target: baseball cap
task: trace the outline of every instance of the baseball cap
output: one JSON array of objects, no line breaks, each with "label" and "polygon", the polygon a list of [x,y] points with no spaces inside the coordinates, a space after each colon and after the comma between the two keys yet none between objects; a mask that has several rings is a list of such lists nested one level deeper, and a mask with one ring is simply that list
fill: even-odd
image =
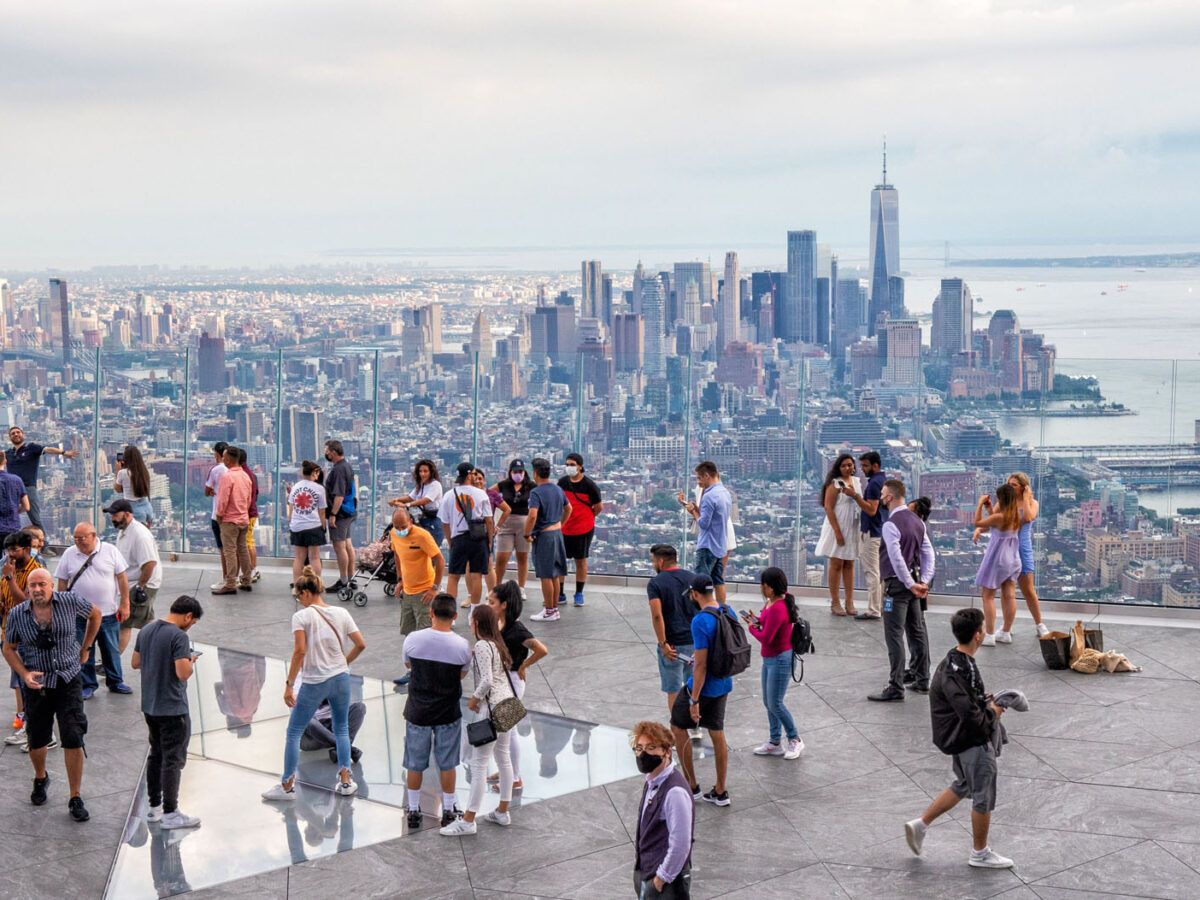
[{"label": "baseball cap", "polygon": [[458,464],[456,471],[460,477],[464,477],[473,471],[474,467],[470,462],[462,462]]},{"label": "baseball cap", "polygon": [[132,513],[133,509],[131,504],[128,500],[122,499],[115,499],[109,506],[102,509],[105,514],[112,515],[118,513]]},{"label": "baseball cap", "polygon": [[525,471],[526,467],[524,461],[518,458],[510,462],[509,467],[509,471]]},{"label": "baseball cap", "polygon": [[695,576],[691,583],[691,590],[699,593],[706,594],[713,593],[715,589],[713,580],[709,575],[701,574]]}]

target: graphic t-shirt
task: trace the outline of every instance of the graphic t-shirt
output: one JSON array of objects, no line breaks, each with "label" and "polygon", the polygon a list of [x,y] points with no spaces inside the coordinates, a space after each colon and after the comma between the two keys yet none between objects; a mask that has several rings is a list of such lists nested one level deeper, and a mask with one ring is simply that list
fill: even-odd
[{"label": "graphic t-shirt", "polygon": [[468,531],[468,519],[464,512],[472,518],[488,519],[493,515],[490,501],[486,493],[476,487],[464,485],[455,485],[442,499],[439,516],[442,522],[450,524],[451,538]]},{"label": "graphic t-shirt", "polygon": [[601,502],[601,494],[594,481],[584,474],[579,482],[572,482],[568,476],[563,476],[557,484],[564,492],[572,508],[571,513],[562,530],[565,535],[583,535],[595,530],[595,515],[592,509],[593,505]]},{"label": "graphic t-shirt", "polygon": [[140,656],[142,708],[144,714],[154,716],[180,716],[188,714],[186,682],[179,679],[175,670],[175,660],[188,658],[191,653],[190,640],[182,629],[167,620],[158,619],[151,622],[139,630],[134,649]]},{"label": "graphic t-shirt", "polygon": [[[691,625],[692,642],[696,651],[709,649],[715,641],[719,623],[715,615],[709,612],[701,611],[693,619]],[[715,678],[707,674],[700,695],[706,697],[718,697],[730,693],[733,687],[733,677]],[[731,608],[725,606],[719,608],[720,614],[725,614],[736,622],[736,618]],[[690,692],[693,686],[693,678],[690,674],[687,681],[687,687]]]},{"label": "graphic t-shirt", "polygon": [[321,527],[319,510],[327,508],[327,501],[324,487],[315,482],[304,479],[295,484],[289,494],[288,502],[292,509],[289,527],[292,532],[299,532]]}]

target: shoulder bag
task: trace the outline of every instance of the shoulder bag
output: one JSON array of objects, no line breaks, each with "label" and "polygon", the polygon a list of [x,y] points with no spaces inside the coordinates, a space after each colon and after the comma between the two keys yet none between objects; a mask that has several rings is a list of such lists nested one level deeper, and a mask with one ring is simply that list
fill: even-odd
[{"label": "shoulder bag", "polygon": [[[345,660],[344,639],[333,623],[315,606],[310,607],[329,627],[333,632],[337,638],[339,650]],[[347,659],[347,666],[349,664]]]},{"label": "shoulder bag", "polygon": [[91,565],[95,556],[100,552],[98,548],[90,554],[82,565],[71,578],[66,587],[66,592],[70,592],[78,580]]},{"label": "shoulder bag", "polygon": [[454,492],[457,505],[467,525],[466,533],[471,540],[478,541],[486,540],[487,534],[485,518],[473,516],[474,508],[469,510],[464,506],[461,495],[455,487]]},{"label": "shoulder bag", "polygon": [[[490,703],[484,698],[488,708],[488,715],[468,724],[466,729],[468,742],[472,747],[482,747],[497,740],[497,729],[492,720],[492,712]],[[478,666],[477,659],[472,652],[472,663],[475,674],[476,681],[478,681]]]}]

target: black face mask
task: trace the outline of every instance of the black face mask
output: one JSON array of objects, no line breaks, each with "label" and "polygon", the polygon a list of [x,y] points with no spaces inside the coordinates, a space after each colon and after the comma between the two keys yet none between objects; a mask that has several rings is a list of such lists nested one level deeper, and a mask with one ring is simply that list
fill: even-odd
[{"label": "black face mask", "polygon": [[644,774],[649,774],[656,770],[663,762],[665,756],[642,751],[637,754],[637,766],[640,772]]},{"label": "black face mask", "polygon": [[328,454],[325,454],[324,458],[328,461],[332,462],[333,461],[332,457]]}]

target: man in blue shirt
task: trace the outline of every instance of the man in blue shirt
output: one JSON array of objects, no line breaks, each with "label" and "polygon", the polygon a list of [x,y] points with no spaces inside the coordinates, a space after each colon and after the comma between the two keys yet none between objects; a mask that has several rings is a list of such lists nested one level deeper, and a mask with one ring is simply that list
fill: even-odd
[{"label": "man in blue shirt", "polygon": [[28,500],[28,514],[30,523],[46,533],[40,514],[40,505],[37,487],[37,477],[42,454],[60,455],[71,460],[78,455],[78,451],[60,449],[27,442],[22,428],[14,425],[9,430],[8,434],[12,447],[5,452],[9,472],[21,479],[25,487]]},{"label": "man in blue shirt", "polygon": [[732,507],[732,497],[721,482],[717,466],[712,461],[703,461],[695,469],[698,484],[703,489],[699,504],[687,500],[681,491],[677,498],[697,523],[698,533],[696,548],[696,573],[710,576],[716,590],[716,599],[723,604],[725,597],[724,558],[728,549],[727,536]]},{"label": "man in blue shirt", "polygon": [[882,491],[886,478],[882,470],[881,457],[876,451],[868,451],[859,456],[861,469],[867,480],[862,497],[857,494],[851,481],[842,488],[842,492],[854,500],[860,508],[860,558],[868,595],[868,609],[855,617],[859,620],[880,620],[882,613],[883,590],[880,575],[880,559],[882,527],[888,519],[888,510],[881,501]]},{"label": "man in blue shirt", "polygon": [[23,482],[21,478],[6,471],[6,455],[0,455],[0,547],[8,535],[21,530],[20,513],[29,511],[29,499]]},{"label": "man in blue shirt", "polygon": [[[681,767],[695,798],[724,807],[731,805],[726,785],[729,750],[724,734],[724,722],[726,701],[733,688],[733,677],[715,678],[707,674],[708,650],[716,642],[720,615],[727,615],[736,622],[733,610],[717,601],[712,577],[699,573],[692,581],[691,598],[700,611],[691,621],[692,642],[695,649],[691,674],[688,678],[684,690],[679,691],[671,711],[671,727]],[[695,773],[689,730],[698,726],[708,730],[714,749],[716,784],[709,792],[702,794]]]}]

